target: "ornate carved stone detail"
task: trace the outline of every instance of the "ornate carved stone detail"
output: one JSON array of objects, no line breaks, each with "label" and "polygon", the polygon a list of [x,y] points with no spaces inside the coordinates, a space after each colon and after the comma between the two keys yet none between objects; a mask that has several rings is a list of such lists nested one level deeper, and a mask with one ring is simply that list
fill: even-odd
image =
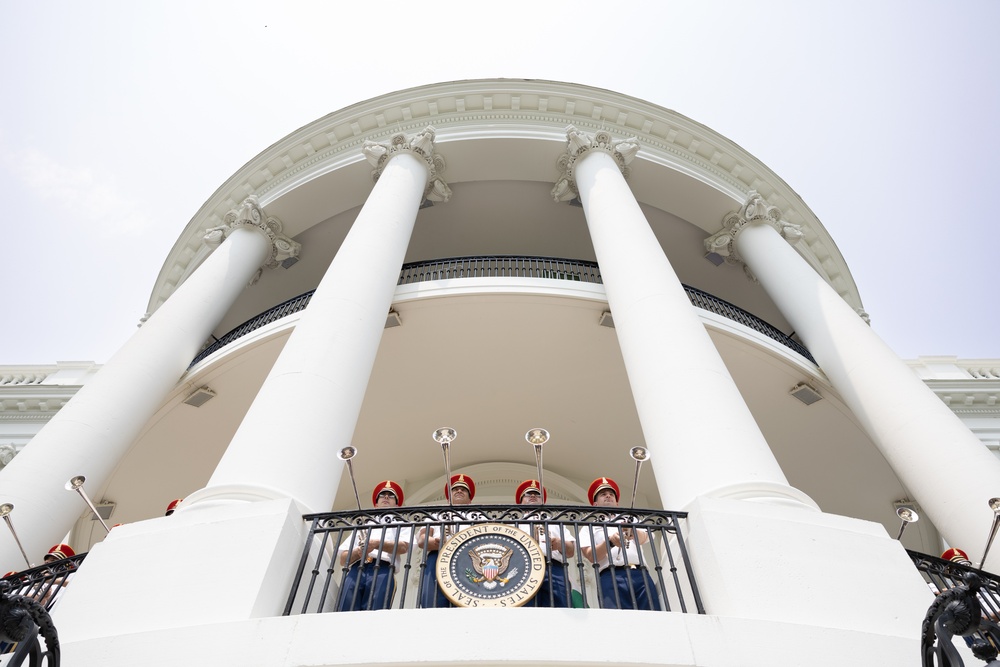
[{"label": "ornate carved stone detail", "polygon": [[601,130],[592,136],[571,125],[566,128],[567,142],[567,150],[560,157],[557,163],[561,175],[550,193],[557,202],[573,200],[579,194],[574,175],[574,168],[579,159],[590,151],[597,150],[608,153],[616,162],[625,177],[629,176],[628,164],[633,160],[639,149],[638,138],[634,136],[618,141],[614,140],[609,132]]},{"label": "ornate carved stone detail", "polygon": [[705,240],[704,244],[707,251],[721,256],[730,265],[742,265],[747,276],[756,283],[756,279],[734,247],[734,242],[740,231],[750,223],[760,221],[770,225],[790,243],[794,245],[803,237],[802,226],[783,221],[781,210],[777,207],[768,204],[758,192],[751,190],[743,206],[737,211],[729,213],[723,220],[723,229]]},{"label": "ornate carved stone detail", "polygon": [[5,466],[10,463],[17,453],[16,447],[11,443],[8,443],[0,445],[0,464]]},{"label": "ornate carved stone detail", "polygon": [[451,198],[451,190],[441,176],[446,167],[444,158],[434,152],[435,129],[428,125],[423,131],[409,137],[401,133],[392,136],[387,144],[366,140],[362,147],[363,154],[373,167],[372,178],[377,181],[389,159],[400,152],[409,152],[425,162],[429,172],[428,181],[424,193],[425,199],[446,202]]},{"label": "ornate carved stone detail", "polygon": [[[220,245],[236,228],[247,226],[256,228],[267,236],[270,241],[269,255],[260,268],[275,268],[288,259],[298,257],[302,245],[282,233],[283,226],[279,219],[266,215],[255,196],[251,195],[246,198],[238,208],[231,209],[226,215],[222,225],[206,229],[203,239],[206,245],[214,248]],[[261,274],[259,270],[251,284],[255,283]]]}]

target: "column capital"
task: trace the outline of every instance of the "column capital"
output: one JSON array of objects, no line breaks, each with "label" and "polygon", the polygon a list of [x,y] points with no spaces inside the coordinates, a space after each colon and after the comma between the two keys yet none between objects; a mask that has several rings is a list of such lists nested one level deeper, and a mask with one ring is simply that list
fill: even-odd
[{"label": "column capital", "polygon": [[634,136],[621,140],[615,141],[609,132],[603,130],[591,135],[571,125],[566,128],[567,142],[567,149],[559,158],[557,165],[562,175],[556,183],[551,192],[555,201],[570,201],[579,195],[575,180],[574,169],[576,163],[591,151],[600,151],[609,154],[616,162],[623,175],[627,178],[629,174],[628,164],[633,160],[639,149],[638,138]]},{"label": "column capital", "polygon": [[796,245],[803,235],[801,226],[783,221],[781,209],[768,203],[757,191],[751,190],[748,194],[746,201],[740,209],[726,215],[722,223],[724,229],[704,240],[706,251],[722,256],[728,264],[743,265],[748,277],[757,282],[735,247],[734,244],[740,232],[751,222],[761,222],[772,227],[791,244]]},{"label": "column capital", "polygon": [[297,258],[302,245],[282,233],[283,225],[279,219],[265,214],[256,196],[249,195],[238,208],[231,209],[225,216],[222,225],[206,229],[203,239],[205,244],[213,248],[218,246],[238,227],[248,227],[257,229],[267,237],[269,242],[269,250],[267,258],[251,281],[251,285],[258,279],[263,268],[275,268],[288,259]]},{"label": "column capital", "polygon": [[407,137],[404,133],[393,135],[387,143],[383,143],[367,140],[363,144],[362,151],[367,160],[374,168],[372,172],[373,181],[377,181],[389,160],[395,155],[401,152],[411,153],[426,164],[428,169],[428,181],[424,191],[425,199],[446,202],[451,198],[451,190],[441,176],[446,167],[444,158],[434,152],[435,129],[428,125],[422,132]]}]

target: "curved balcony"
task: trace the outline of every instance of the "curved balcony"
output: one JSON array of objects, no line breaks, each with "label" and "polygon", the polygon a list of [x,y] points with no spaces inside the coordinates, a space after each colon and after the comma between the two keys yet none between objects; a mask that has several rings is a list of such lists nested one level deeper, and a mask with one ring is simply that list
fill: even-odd
[{"label": "curved balcony", "polygon": [[[705,613],[681,528],[687,513],[655,510],[576,506],[482,505],[360,510],[307,515],[303,518],[311,524],[283,615],[337,611],[434,607],[443,605],[436,595],[424,596],[421,591],[436,589],[434,560],[438,558],[417,535],[432,528],[461,542],[463,533],[482,531],[469,541],[500,538],[505,529],[517,529],[526,541],[532,535],[548,570],[558,568],[557,583],[542,589],[535,598],[518,589],[517,567],[502,565],[491,588],[492,575],[476,579],[471,556],[455,553],[452,570],[464,569],[470,584],[455,584],[452,599],[465,599],[461,606],[522,606],[594,608]],[[379,596],[372,587],[361,595],[359,586],[347,585],[348,574],[352,569],[381,571],[393,581]],[[625,544],[625,552],[618,547],[609,549],[609,557],[591,557],[584,546],[608,543]],[[348,563],[344,557],[356,545],[362,554],[382,556]],[[623,575],[628,587],[607,587],[605,578]],[[574,546],[556,554],[546,535],[557,537],[560,544]],[[532,563],[522,563],[521,578],[529,577]],[[441,554],[449,548],[442,540]]]},{"label": "curved balcony", "polygon": [[[397,285],[402,285],[439,280],[509,277],[585,282],[595,284],[602,284],[598,263],[570,259],[524,256],[473,256],[448,258],[403,264]],[[701,290],[684,284],[687,295],[694,306],[744,325],[785,346],[815,364],[815,360],[805,347],[769,323],[730,303]],[[266,325],[305,309],[315,290],[311,290],[284,302],[240,324],[206,347],[191,362],[190,367],[233,342]]]}]

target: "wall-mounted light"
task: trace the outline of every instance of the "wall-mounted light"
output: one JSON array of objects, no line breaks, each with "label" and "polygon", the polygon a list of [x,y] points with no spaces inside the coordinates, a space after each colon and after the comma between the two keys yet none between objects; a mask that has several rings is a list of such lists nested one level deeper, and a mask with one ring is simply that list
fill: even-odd
[{"label": "wall-mounted light", "polygon": [[725,258],[717,253],[713,252],[708,252],[703,256],[714,265],[719,266],[725,262]]},{"label": "wall-mounted light", "polygon": [[196,407],[200,407],[207,402],[216,396],[215,392],[207,387],[203,386],[198,388],[183,401],[186,404]]},{"label": "wall-mounted light", "polygon": [[599,320],[599,324],[606,327],[611,328],[615,328],[613,317],[610,311],[604,311],[601,315]]},{"label": "wall-mounted light", "polygon": [[398,313],[394,310],[390,309],[387,316],[385,326],[384,328],[391,328],[401,326],[401,319]]},{"label": "wall-mounted light", "polygon": [[822,396],[816,389],[803,382],[796,385],[789,390],[789,394],[796,398],[808,406],[822,399]]}]

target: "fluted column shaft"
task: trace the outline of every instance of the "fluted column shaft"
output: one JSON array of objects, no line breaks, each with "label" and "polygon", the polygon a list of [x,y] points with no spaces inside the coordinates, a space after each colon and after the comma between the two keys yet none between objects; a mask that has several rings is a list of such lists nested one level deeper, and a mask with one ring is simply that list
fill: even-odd
[{"label": "fluted column shaft", "polygon": [[572,172],[583,207],[600,268],[635,403],[664,506],[679,509],[701,495],[753,499],[816,508],[804,494],[790,487],[715,347],[623,177],[620,164],[609,152],[595,148],[577,157]]},{"label": "fluted column shaft", "polygon": [[425,153],[402,151],[387,154],[388,147],[375,143],[365,150],[380,151],[382,170],[372,191],[241,424],[206,487],[188,497],[181,511],[224,503],[291,497],[312,511],[329,511],[337,492],[343,464],[336,454],[351,442],[415,220],[433,172],[426,156],[430,154],[426,132],[411,141],[415,147],[423,136]]},{"label": "fluted column shaft", "polygon": [[[811,352],[824,373],[917,502],[950,544],[965,549],[974,560],[981,557],[993,515],[986,504],[989,498],[1000,495],[1000,462],[942,401],[913,373],[841,297],[807,264],[768,220],[751,220],[735,236],[733,246]],[[991,552],[990,561],[1000,564],[1000,553]]]},{"label": "fluted column shaft", "polygon": [[[86,508],[77,494],[62,490],[72,475],[85,474],[90,491],[102,488],[141,430],[169,394],[207,338],[268,257],[272,242],[258,227],[242,226],[232,229],[225,240],[54,417],[7,467],[0,471],[0,501],[14,503],[15,509],[11,516],[30,559],[38,565],[49,546],[60,542]],[[23,559],[12,538],[0,537],[0,561],[5,569],[23,568]]]}]

